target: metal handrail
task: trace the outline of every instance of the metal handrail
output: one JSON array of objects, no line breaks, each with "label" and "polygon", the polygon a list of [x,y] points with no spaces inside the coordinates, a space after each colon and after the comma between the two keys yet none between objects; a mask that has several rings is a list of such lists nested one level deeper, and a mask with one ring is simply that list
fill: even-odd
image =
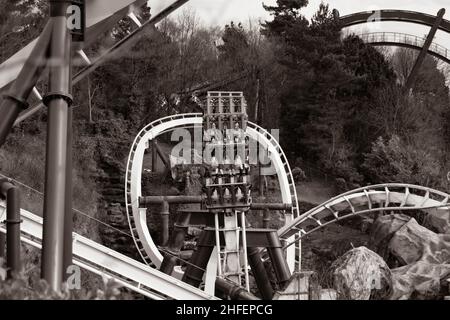
[{"label": "metal handrail", "polygon": [[[369,43],[394,43],[410,45],[418,48],[422,48],[426,40],[426,38],[421,37],[405,33],[389,32],[375,32],[371,33],[367,33],[358,35],[364,42]],[[445,47],[441,45],[436,43],[432,43],[429,50],[439,56],[441,56],[446,59],[450,61],[450,50]]]}]

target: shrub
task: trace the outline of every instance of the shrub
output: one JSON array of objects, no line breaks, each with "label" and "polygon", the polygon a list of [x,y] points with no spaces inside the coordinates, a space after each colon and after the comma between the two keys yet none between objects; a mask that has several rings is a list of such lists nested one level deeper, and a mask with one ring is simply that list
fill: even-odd
[{"label": "shrub", "polygon": [[414,184],[433,187],[438,187],[442,184],[441,169],[440,162],[430,154],[423,150],[407,144],[394,134],[387,142],[381,137],[374,142],[370,153],[364,155],[364,160],[362,168],[368,180],[374,183],[388,183],[393,182]]},{"label": "shrub", "polygon": [[15,275],[10,279],[6,280],[6,269],[2,267],[4,261],[0,260],[0,300],[114,300],[123,299],[124,297],[120,291],[118,284],[111,280],[103,281],[103,288],[91,290],[69,290],[67,286],[64,285],[61,293],[54,292],[50,287],[47,282],[39,278],[35,275],[31,277],[22,273]]}]

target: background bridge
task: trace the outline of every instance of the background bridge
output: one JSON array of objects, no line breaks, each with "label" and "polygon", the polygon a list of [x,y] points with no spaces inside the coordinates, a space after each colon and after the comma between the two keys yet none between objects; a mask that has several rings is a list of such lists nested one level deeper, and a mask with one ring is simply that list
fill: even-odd
[{"label": "background bridge", "polygon": [[[355,25],[381,21],[402,22],[406,22],[418,24],[433,27],[435,24],[436,16],[431,15],[419,12],[402,10],[380,10],[376,11],[370,11],[360,12],[344,16],[340,18],[343,27],[349,27]],[[450,33],[450,20],[443,19],[438,28],[440,30],[445,32]]]},{"label": "background bridge", "polygon": [[[364,42],[372,45],[379,46],[397,46],[409,48],[417,50],[422,50],[426,41],[425,38],[403,33],[389,32],[376,32],[372,33],[367,33],[358,35]],[[441,45],[433,42],[428,50],[429,54],[445,62],[450,64],[450,50],[445,47]]]}]

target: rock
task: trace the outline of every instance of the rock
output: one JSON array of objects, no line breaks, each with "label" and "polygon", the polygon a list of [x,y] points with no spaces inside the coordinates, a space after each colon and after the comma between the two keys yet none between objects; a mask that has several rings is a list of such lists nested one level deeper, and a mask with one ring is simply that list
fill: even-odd
[{"label": "rock", "polygon": [[402,266],[414,263],[420,260],[424,252],[424,249],[428,242],[432,242],[437,243],[439,240],[434,232],[419,225],[415,219],[411,219],[394,234],[389,243],[388,249],[398,260]]},{"label": "rock", "polygon": [[386,260],[389,260],[389,256],[388,245],[390,241],[396,232],[402,227],[411,219],[409,216],[403,215],[392,214],[390,215],[380,216],[373,224],[370,231],[370,235],[369,248],[376,252]]},{"label": "rock", "polygon": [[434,230],[435,230],[439,233],[443,233],[447,234],[450,233],[450,210],[446,209],[432,209],[434,210],[430,210],[428,214],[426,219],[426,223]]},{"label": "rock", "polygon": [[393,290],[391,300],[422,299],[435,299],[444,298],[448,293],[447,280],[450,276],[450,264],[432,264],[424,262],[418,262],[413,264],[392,270]]},{"label": "rock", "polygon": [[364,247],[359,247],[348,252],[333,263],[331,267],[332,271],[334,287],[337,291],[340,299],[360,300],[379,299],[387,298],[391,296],[391,292],[392,282],[390,269],[382,258],[374,252]]},{"label": "rock", "polygon": [[418,224],[415,219],[412,219],[397,231],[390,241],[388,248],[391,254],[403,265],[409,265],[419,261],[421,261],[433,264],[444,264],[450,262],[450,235],[437,234],[426,228]]}]

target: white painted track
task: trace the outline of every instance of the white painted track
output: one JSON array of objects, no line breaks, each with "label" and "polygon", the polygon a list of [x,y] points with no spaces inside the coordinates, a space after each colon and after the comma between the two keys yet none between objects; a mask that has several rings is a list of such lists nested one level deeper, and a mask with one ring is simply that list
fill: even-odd
[{"label": "white painted track", "polygon": [[[162,262],[163,258],[154,241],[150,233],[147,225],[146,210],[139,207],[139,198],[143,196],[141,188],[141,180],[145,150],[149,147],[149,142],[166,131],[180,127],[202,125],[203,119],[203,115],[199,113],[185,114],[175,115],[160,119],[147,125],[137,136],[132,146],[128,159],[125,185],[126,195],[126,207],[129,224],[134,241],[142,258],[148,265],[159,268]],[[287,223],[298,217],[299,211],[297,197],[294,180],[292,174],[288,161],[276,139],[265,130],[255,124],[248,122],[247,133],[251,139],[259,141],[264,148],[268,150],[270,159],[274,165],[277,174],[281,192],[282,202],[292,206],[292,211],[287,215],[286,219]],[[295,248],[289,248],[287,255],[288,262],[292,272],[295,267]],[[175,270],[173,276],[179,278],[183,275],[180,271]]]},{"label": "white painted track", "polygon": [[[218,299],[213,296],[137,261],[114,251],[75,233],[73,235],[73,245],[74,263],[82,268],[106,278],[111,278],[121,285],[129,289],[155,300],[175,299],[178,300],[213,300]],[[42,218],[39,217],[25,210],[21,210],[21,218],[23,221],[21,225],[21,240],[26,243],[35,247],[41,250],[42,228]],[[6,207],[4,202],[0,202],[0,232],[6,233],[6,228],[4,223],[6,218]]]},{"label": "white painted track", "polygon": [[330,224],[362,214],[386,211],[400,211],[417,210],[425,212],[431,215],[440,215],[445,211],[450,210],[449,194],[429,188],[415,185],[405,184],[380,184],[357,189],[343,194],[333,198],[301,215],[292,222],[279,230],[278,233],[281,238],[289,238],[293,235],[298,233],[303,237],[312,233]]}]

